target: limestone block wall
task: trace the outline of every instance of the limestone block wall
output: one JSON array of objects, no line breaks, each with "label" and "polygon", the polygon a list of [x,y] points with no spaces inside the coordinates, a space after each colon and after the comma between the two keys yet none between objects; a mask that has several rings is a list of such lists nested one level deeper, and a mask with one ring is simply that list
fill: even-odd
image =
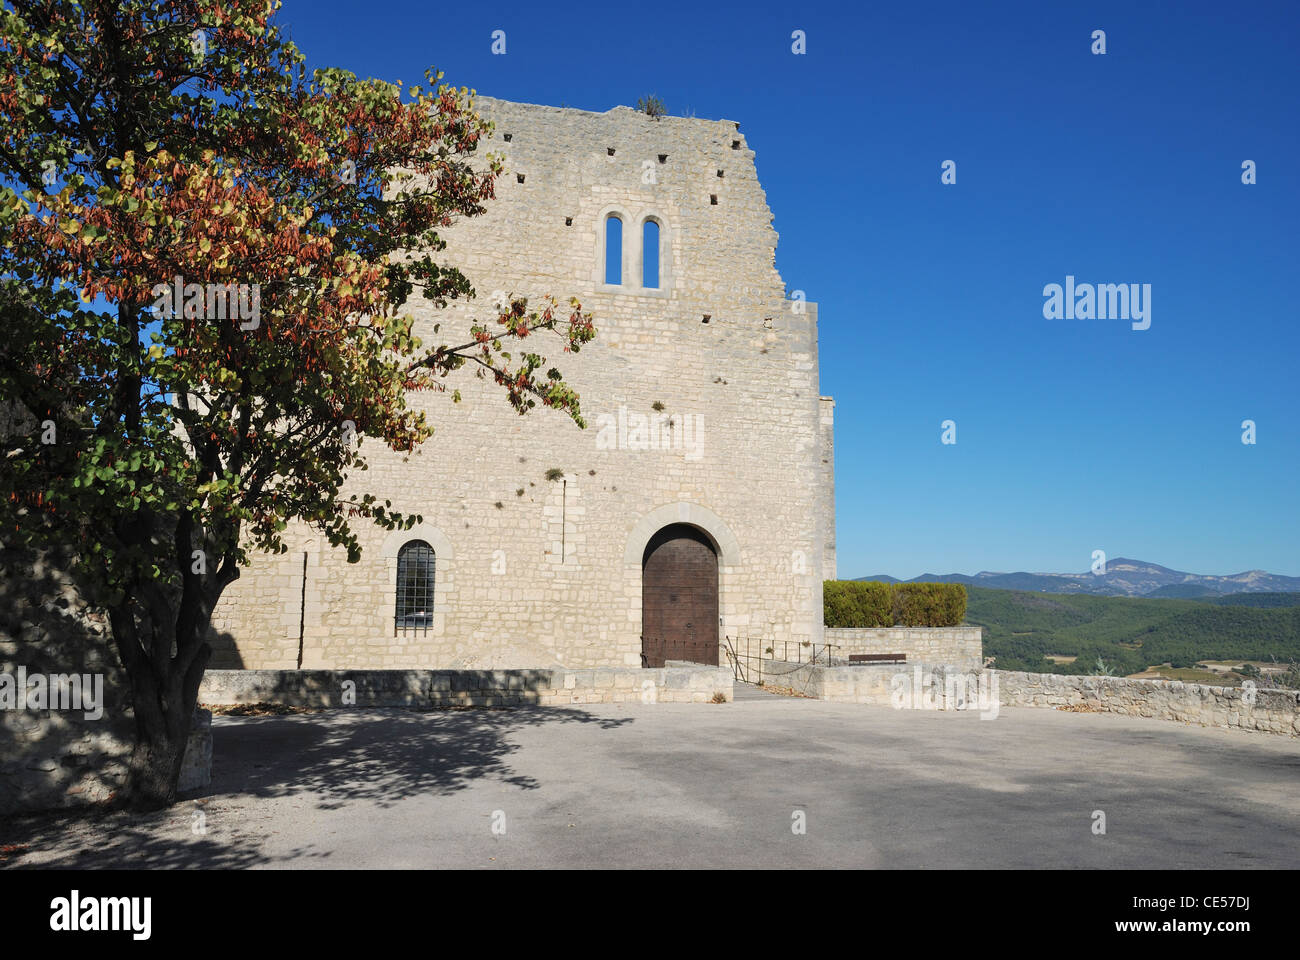
[{"label": "limestone block wall", "polygon": [[63,808],[108,801],[123,785],[132,748],[132,735],[107,717],[95,722],[85,720],[82,714],[57,711],[6,711],[0,717],[0,814]]},{"label": "limestone block wall", "polygon": [[833,645],[832,654],[837,658],[846,658],[852,654],[872,654],[905,653],[908,661],[944,664],[973,669],[983,667],[982,628],[975,626],[937,627],[915,627],[895,626],[879,628],[825,628],[824,636],[827,643]]},{"label": "limestone block wall", "polygon": [[[0,815],[79,806],[109,801],[125,784],[136,735],[128,685],[103,613],[90,609],[67,571],[69,564],[55,552],[39,555],[0,546]],[[205,786],[210,778],[211,751],[210,717],[195,716],[185,754],[180,790],[190,790]]]},{"label": "limestone block wall", "polygon": [[830,397],[820,397],[820,421],[822,469],[822,477],[820,490],[821,500],[819,512],[825,526],[823,533],[823,575],[828,581],[837,579],[835,519],[834,442],[834,400]]},{"label": "limestone block wall", "polygon": [[212,726],[212,712],[206,709],[196,708],[193,718],[180,773],[178,778],[177,787],[178,792],[186,792],[204,788],[210,785],[212,777],[213,747]]},{"label": "limestone block wall", "polygon": [[1099,711],[1185,722],[1203,726],[1300,736],[1300,691],[1218,686],[1171,681],[1087,676],[1074,676],[991,670],[998,676],[1001,703],[1006,706],[1058,707],[1083,705]]},{"label": "limestone block wall", "polygon": [[[213,652],[209,667],[237,669],[254,664],[269,669],[292,669],[298,666],[305,580],[310,580],[314,599],[321,580],[311,574],[319,572],[320,553],[316,548],[317,538],[305,533],[298,538],[297,549],[281,555],[258,555],[251,569],[242,571],[240,580],[226,590],[214,614],[211,641]],[[231,629],[239,632],[238,640],[230,633]]]},{"label": "limestone block wall", "polygon": [[259,703],[318,708],[347,707],[555,706],[559,705],[628,702],[653,703],[701,703],[733,699],[733,674],[728,667],[679,666],[650,669],[629,668],[492,670],[375,670],[343,671],[209,670],[200,689],[200,702],[210,706]]},{"label": "limestone block wall", "polygon": [[[774,264],[777,235],[746,139],[734,122],[647,116],[625,107],[601,113],[480,99],[476,106],[497,124],[488,149],[504,155],[506,171],[486,215],[447,229],[445,260],[463,269],[479,296],[440,311],[418,298],[408,306],[427,345],[464,341],[474,320],[491,321],[493,294],[576,297],[594,314],[598,338],[576,355],[563,354],[558,340],[543,332],[526,344],[560,368],[580,394],[587,430],[545,407],[520,418],[495,385],[464,370],[448,379],[451,392],[414,397],[438,432],[414,454],[395,454],[362,437],[370,468],[350,480],[349,491],[374,493],[424,521],[407,535],[362,528],[362,561],[352,566],[309,530],[291,531],[291,551],[279,557],[257,557],[223,599],[214,618],[215,667],[280,668],[296,665],[300,643],[304,668],[487,668],[640,666],[642,550],[655,529],[682,521],[708,533],[719,555],[719,636],[742,633],[779,640],[821,640],[823,567],[834,518],[826,518],[825,409],[817,374],[817,305],[789,299]],[[401,632],[394,625],[396,563],[403,541],[419,538],[436,552],[435,611],[428,631]],[[623,218],[622,285],[604,283],[605,217]],[[642,227],[648,218],[660,223],[660,286],[642,286]]]},{"label": "limestone block wall", "polygon": [[948,664],[871,665],[834,667],[774,662],[765,680],[826,701],[894,706],[897,701],[913,707],[922,703],[937,710],[980,710],[995,718],[1002,707],[1078,708],[1088,712],[1109,712],[1123,715],[1175,721],[1203,726],[1300,737],[1300,691],[1214,686],[1173,681],[1046,674],[990,670],[967,670]]},{"label": "limestone block wall", "polygon": [[[74,806],[108,799],[122,784],[135,733],[124,676],[113,649],[104,616],[88,609],[59,559],[0,549],[0,684],[4,684],[4,709],[0,709],[0,813]],[[33,709],[26,693],[18,700],[19,679],[28,691],[34,677],[66,676],[70,682],[74,675],[85,681],[93,697],[97,681],[102,693],[102,710],[54,709]]]},{"label": "limestone block wall", "polygon": [[[901,672],[912,671],[913,665],[893,665],[885,664],[836,667],[809,663],[797,664],[775,662],[765,666],[765,683],[791,688],[807,696],[832,702],[891,705],[891,679]],[[923,669],[934,669],[929,666],[921,665]]]}]

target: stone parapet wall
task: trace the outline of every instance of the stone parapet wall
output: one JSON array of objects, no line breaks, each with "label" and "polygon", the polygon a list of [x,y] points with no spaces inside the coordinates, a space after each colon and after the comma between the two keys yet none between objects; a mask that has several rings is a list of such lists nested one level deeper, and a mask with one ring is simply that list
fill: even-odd
[{"label": "stone parapet wall", "polygon": [[[126,730],[120,720],[112,720],[106,715],[98,721],[85,720],[78,712],[22,710],[0,712],[0,816],[113,802],[126,783],[134,742],[130,715],[126,717]],[[187,742],[177,792],[186,792],[206,788],[211,782],[212,749],[211,712],[197,709]]]},{"label": "stone parapet wall", "polygon": [[1169,720],[1221,729],[1233,729],[1300,737],[1300,691],[1219,686],[1172,681],[983,670],[965,670],[949,664],[912,663],[832,667],[771,661],[764,678],[767,683],[789,687],[808,696],[828,701],[892,706],[901,701],[903,708],[947,710],[977,710],[995,717],[1001,707],[1045,707]]},{"label": "stone parapet wall", "polygon": [[886,705],[891,703],[891,679],[901,672],[910,672],[915,665],[931,670],[940,668],[920,665],[886,664],[833,667],[818,664],[772,661],[765,663],[764,682],[769,685],[788,687],[807,696],[826,701]]},{"label": "stone parapet wall", "polygon": [[916,661],[938,664],[944,663],[970,669],[983,667],[982,627],[963,625],[952,627],[913,627],[901,626],[874,628],[824,628],[824,641],[833,646],[832,653],[837,658],[846,658],[852,654],[872,654],[905,653],[909,662]]},{"label": "stone parapet wall", "polygon": [[132,746],[130,733],[122,724],[106,717],[97,722],[85,720],[82,714],[48,710],[4,710],[0,715],[0,814],[70,807],[109,801],[125,782]]},{"label": "stone parapet wall", "polygon": [[1006,706],[1065,707],[1082,706],[1103,712],[1180,721],[1211,727],[1300,736],[1300,691],[1257,689],[1252,692],[1243,687],[1219,686],[1172,681],[1000,671],[988,671],[997,674],[1001,704]]},{"label": "stone parapet wall", "polygon": [[362,670],[358,671],[292,670],[208,670],[200,690],[199,700],[207,706],[266,703],[309,708],[360,707],[545,706],[625,702],[711,702],[719,693],[727,702],[733,699],[733,674],[728,667],[672,666],[655,669],[634,668],[478,670]]}]

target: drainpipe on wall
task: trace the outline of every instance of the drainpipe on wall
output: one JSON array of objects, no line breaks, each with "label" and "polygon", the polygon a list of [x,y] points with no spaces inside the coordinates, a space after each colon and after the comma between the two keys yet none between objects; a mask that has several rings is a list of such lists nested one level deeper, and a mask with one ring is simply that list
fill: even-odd
[{"label": "drainpipe on wall", "polygon": [[302,669],[304,652],[305,602],[305,592],[308,555],[308,551],[303,551],[302,578],[300,601],[300,616],[297,661],[297,669]]}]

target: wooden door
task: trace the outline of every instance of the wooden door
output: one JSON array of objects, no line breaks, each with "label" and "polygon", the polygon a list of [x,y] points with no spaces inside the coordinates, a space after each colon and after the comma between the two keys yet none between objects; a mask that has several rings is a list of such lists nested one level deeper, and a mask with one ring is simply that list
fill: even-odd
[{"label": "wooden door", "polygon": [[643,602],[642,657],[644,666],[661,667],[666,659],[683,660],[716,665],[718,661],[718,619],[719,613],[717,556],[710,540],[699,529],[682,524],[664,527],[650,539],[643,556]]}]

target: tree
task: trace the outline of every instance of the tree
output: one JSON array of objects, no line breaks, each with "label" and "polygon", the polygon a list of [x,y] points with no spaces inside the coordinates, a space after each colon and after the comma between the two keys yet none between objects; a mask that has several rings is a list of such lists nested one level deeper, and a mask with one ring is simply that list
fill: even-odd
[{"label": "tree", "polygon": [[490,126],[473,112],[470,93],[437,83],[409,90],[334,69],[306,73],[303,57],[271,20],[278,4],[255,0],[13,2],[0,15],[0,303],[8,334],[0,348],[0,395],[15,405],[23,426],[2,439],[0,522],[8,545],[71,547],[87,601],[106,610],[113,640],[129,679],[137,734],[125,799],[140,809],[171,804],[203,672],[211,612],[253,550],[282,552],[289,521],[311,523],[355,563],[360,551],[351,523],[358,517],[394,529],[419,522],[368,495],[343,495],[344,476],[364,468],[359,437],[411,451],[433,428],[407,401],[414,391],[447,389],[447,375],[468,363],[497,382],[521,415],[541,402],[583,423],[577,395],[536,352],[514,358],[503,346],[547,330],[571,353],[595,336],[591,318],[576,301],[513,299],[476,323],[461,343],[421,344],[402,308],[416,293],[439,307],[474,294],[461,272],[433,258],[446,247],[438,231],[483,211],[502,169],[499,157],[471,163]]}]

